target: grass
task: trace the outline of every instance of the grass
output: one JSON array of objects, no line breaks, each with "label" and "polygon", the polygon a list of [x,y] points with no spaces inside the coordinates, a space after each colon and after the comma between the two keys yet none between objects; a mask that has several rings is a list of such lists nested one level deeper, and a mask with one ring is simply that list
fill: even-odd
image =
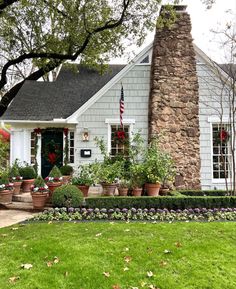
[{"label": "grass", "polygon": [[[0,289],[10,288],[45,289],[49,288],[66,289],[104,289],[108,288],[115,289],[137,288],[184,289],[236,289],[236,224],[227,222],[223,223],[175,223],[171,224],[131,223],[94,223],[54,223],[50,224],[42,223],[31,224],[0,229]],[[33,264],[32,268],[28,270],[19,268],[24,263]],[[146,276],[149,270],[155,275],[151,277]],[[106,277],[102,272],[109,272],[110,277]],[[58,259],[58,263],[53,262],[55,255]],[[10,281],[10,277],[17,277],[16,280]]]}]

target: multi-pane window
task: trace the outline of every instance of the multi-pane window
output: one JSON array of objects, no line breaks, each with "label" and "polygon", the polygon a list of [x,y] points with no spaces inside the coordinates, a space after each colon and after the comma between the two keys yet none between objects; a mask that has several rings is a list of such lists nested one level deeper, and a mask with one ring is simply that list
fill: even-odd
[{"label": "multi-pane window", "polygon": [[69,132],[69,161],[70,163],[74,163],[74,147],[75,143],[74,136],[74,132]]},{"label": "multi-pane window", "polygon": [[111,155],[114,156],[120,154],[125,155],[127,151],[129,139],[129,125],[124,125],[123,130],[118,124],[116,125],[111,125]]},{"label": "multi-pane window", "polygon": [[31,152],[30,156],[30,160],[31,164],[35,164],[36,157],[35,154],[35,133],[33,132],[31,132],[30,151]]},{"label": "multi-pane window", "polygon": [[213,145],[212,143],[213,153],[212,155],[213,159],[213,179],[224,179],[229,177],[230,165],[231,156],[229,142],[230,137],[229,132],[229,126],[225,124],[213,124],[212,127]]}]

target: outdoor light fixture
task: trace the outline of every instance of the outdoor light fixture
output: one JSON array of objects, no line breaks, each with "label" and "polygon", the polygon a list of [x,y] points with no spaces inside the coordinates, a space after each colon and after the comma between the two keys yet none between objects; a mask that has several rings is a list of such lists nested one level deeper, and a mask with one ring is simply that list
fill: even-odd
[{"label": "outdoor light fixture", "polygon": [[88,128],[84,128],[82,132],[82,140],[85,141],[89,141],[89,133]]}]

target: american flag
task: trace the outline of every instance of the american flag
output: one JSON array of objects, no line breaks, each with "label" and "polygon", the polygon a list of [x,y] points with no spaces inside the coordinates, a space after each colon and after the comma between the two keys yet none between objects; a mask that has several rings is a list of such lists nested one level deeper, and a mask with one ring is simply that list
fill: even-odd
[{"label": "american flag", "polygon": [[123,116],[122,116],[124,112],[125,107],[124,106],[124,94],[123,85],[121,86],[121,90],[120,105],[120,124],[123,129]]}]

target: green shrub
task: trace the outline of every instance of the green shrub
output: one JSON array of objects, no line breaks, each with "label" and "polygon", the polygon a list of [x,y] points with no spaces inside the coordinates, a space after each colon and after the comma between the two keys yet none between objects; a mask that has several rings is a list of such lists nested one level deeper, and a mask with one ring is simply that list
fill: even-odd
[{"label": "green shrub", "polygon": [[179,190],[178,192],[182,194],[182,195],[189,196],[225,196],[227,195],[227,191],[223,190]]},{"label": "green shrub", "polygon": [[63,176],[68,176],[72,175],[73,171],[73,167],[69,165],[62,165],[64,166],[60,167],[60,171]]},{"label": "green shrub", "polygon": [[143,197],[102,197],[90,198],[86,199],[86,207],[91,208],[105,208],[109,209],[114,208],[128,208],[148,208],[172,209],[174,210],[178,209],[197,208],[210,208],[208,209],[219,208],[236,207],[236,197],[232,197],[224,196],[220,197],[214,196],[203,197],[199,196],[195,197],[190,197],[186,196],[180,197],[181,196],[173,197],[172,196],[166,197],[147,197],[141,196]]},{"label": "green shrub", "polygon": [[29,179],[34,179],[36,177],[36,173],[34,168],[31,166],[27,165],[24,167],[20,167],[19,172],[22,177],[24,177],[22,178],[26,180]]},{"label": "green shrub", "polygon": [[54,207],[68,207],[66,208],[73,207],[79,207],[82,205],[83,199],[83,195],[82,193],[76,186],[72,185],[63,185],[55,190],[52,196],[52,203]]},{"label": "green shrub", "polygon": [[45,187],[45,182],[41,176],[39,176],[35,179],[34,184],[34,186],[37,187]]},{"label": "green shrub", "polygon": [[61,171],[59,169],[56,165],[54,165],[49,174],[49,177],[55,178],[59,178],[62,177]]},{"label": "green shrub", "polygon": [[94,164],[86,164],[79,166],[79,170],[77,176],[73,178],[72,179],[72,184],[75,185],[85,185],[89,186],[93,184],[95,179],[93,169]]}]

